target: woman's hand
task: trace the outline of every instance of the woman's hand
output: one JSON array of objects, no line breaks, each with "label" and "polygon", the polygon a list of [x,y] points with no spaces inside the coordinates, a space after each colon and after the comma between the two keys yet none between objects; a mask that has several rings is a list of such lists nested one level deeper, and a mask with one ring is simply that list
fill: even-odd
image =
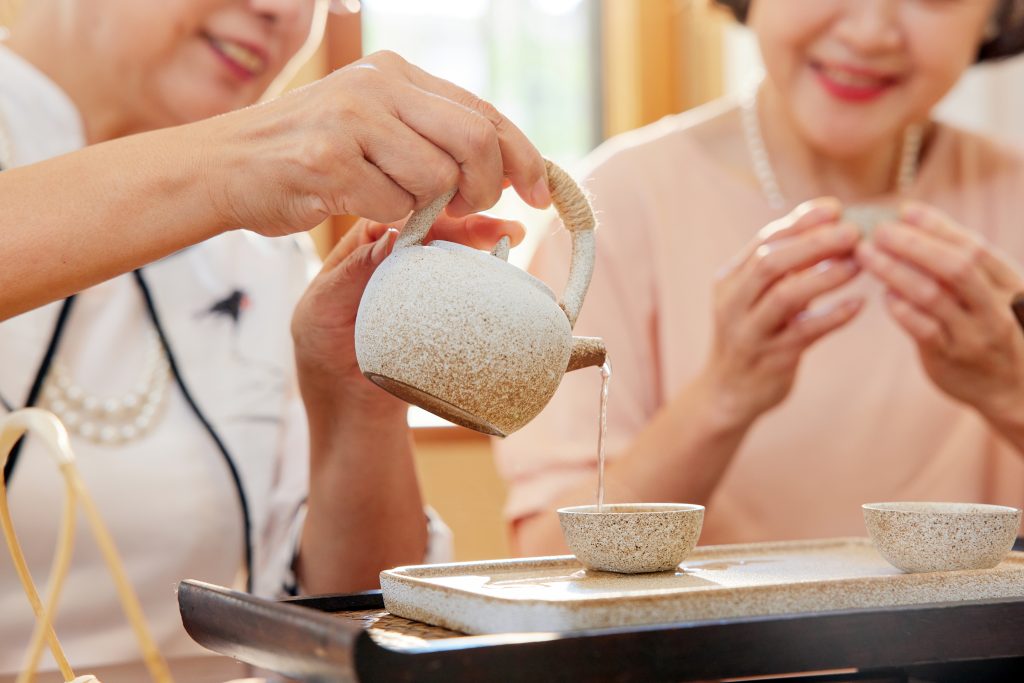
[{"label": "woman's hand", "polygon": [[815,341],[849,322],[860,311],[863,301],[854,297],[814,311],[810,307],[816,298],[849,282],[860,271],[852,256],[860,233],[853,225],[840,222],[841,205],[835,199],[825,198],[805,203],[785,217],[765,227],[715,283],[715,337],[709,362],[700,380],[724,425],[746,427],[763,413],[781,402],[791,390],[802,353]]},{"label": "woman's hand", "polygon": [[522,132],[491,105],[463,89],[414,67],[393,52],[379,52],[347,66],[310,85],[263,104],[208,121],[201,161],[213,198],[227,222],[273,236],[311,228],[331,215],[348,214],[383,222],[395,222],[456,186],[458,193],[447,209],[453,217],[489,208],[497,201],[504,186],[511,184],[525,201],[541,209],[551,202],[542,158]]},{"label": "woman's hand", "polygon": [[947,394],[978,409],[980,413],[997,424],[1018,421],[1024,401],[1024,337],[1010,307],[1014,295],[1024,290],[1024,278],[977,235],[967,231],[935,208],[918,203],[904,205],[898,221],[880,225],[872,241],[859,245],[856,255],[865,268],[887,286],[887,304],[892,317],[916,341],[924,369],[935,384]]},{"label": "woman's hand", "polygon": [[[362,293],[376,268],[390,252],[398,232],[385,225],[363,219],[357,222],[339,242],[326,259],[320,272],[311,283],[297,306],[291,322],[301,389],[309,411],[322,404],[332,411],[342,406],[347,410],[359,410],[361,414],[391,415],[404,412],[406,405],[374,385],[361,374],[355,357],[354,334],[356,316]],[[517,245],[524,237],[524,229],[520,223],[477,214],[455,219],[443,212],[425,240],[440,239],[488,249],[506,235]]]}]

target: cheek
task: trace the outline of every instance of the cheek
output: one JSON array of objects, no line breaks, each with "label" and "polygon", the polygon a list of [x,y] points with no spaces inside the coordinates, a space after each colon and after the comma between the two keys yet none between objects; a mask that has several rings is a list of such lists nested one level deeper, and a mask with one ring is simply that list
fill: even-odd
[{"label": "cheek", "polygon": [[772,0],[770,5],[764,0],[759,0],[752,5],[750,27],[757,37],[760,50],[766,69],[774,82],[781,84],[791,81],[798,76],[799,69],[806,60],[808,48],[826,32],[834,17],[836,0]]},{"label": "cheek", "polygon": [[913,68],[913,78],[908,91],[908,97],[915,116],[919,117],[927,114],[954,86],[969,66],[973,63],[977,50],[977,43],[973,41],[958,44],[951,41],[944,42],[946,49],[938,49],[944,44],[923,39],[920,44],[910,46]]}]

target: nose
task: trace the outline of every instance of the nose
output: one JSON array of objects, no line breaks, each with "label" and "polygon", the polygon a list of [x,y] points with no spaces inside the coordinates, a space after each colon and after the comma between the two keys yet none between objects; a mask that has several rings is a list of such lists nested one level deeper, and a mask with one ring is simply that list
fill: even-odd
[{"label": "nose", "polygon": [[248,0],[250,10],[271,23],[285,23],[294,21],[310,13],[311,7],[316,0]]},{"label": "nose", "polygon": [[902,42],[902,33],[899,22],[899,3],[903,0],[846,0],[842,15],[837,26],[837,35],[856,52],[868,53],[881,52],[898,48]]}]

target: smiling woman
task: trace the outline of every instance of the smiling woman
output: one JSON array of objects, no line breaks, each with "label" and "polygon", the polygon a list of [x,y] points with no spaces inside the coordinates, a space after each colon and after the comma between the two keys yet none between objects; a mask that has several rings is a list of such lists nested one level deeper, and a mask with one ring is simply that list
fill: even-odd
[{"label": "smiling woman", "polygon": [[[859,505],[867,500],[957,500],[1024,505],[1024,341],[1009,304],[1023,290],[1024,232],[1021,228],[1024,157],[1015,148],[936,122],[930,112],[975,60],[1010,56],[1024,48],[1024,1],[946,2],[907,0],[756,0],[727,3],[756,35],[765,68],[764,79],[739,98],[722,100],[610,141],[592,157],[589,186],[603,230],[594,282],[576,331],[604,337],[617,373],[608,411],[606,494],[611,502],[683,501],[708,505],[702,544],[864,534]],[[554,508],[593,502],[596,377],[568,376],[544,415],[498,447],[500,466],[511,487],[507,512],[520,551],[541,555],[563,550]],[[532,270],[544,279],[560,281],[566,246],[558,235],[540,249]],[[855,217],[885,217],[867,240]]]},{"label": "smiling woman", "polygon": [[[154,5],[113,0],[32,0],[0,46],[0,344],[0,404],[6,412],[27,405],[44,405],[68,424],[82,475],[111,531],[159,645],[182,681],[225,680],[225,672],[195,670],[194,659],[208,657],[183,632],[172,592],[176,581],[190,576],[271,595],[373,588],[381,568],[446,557],[449,537],[444,526],[421,502],[404,405],[364,379],[355,362],[352,328],[363,287],[393,246],[386,224],[362,219],[336,247],[319,271],[302,242],[280,236],[310,228],[333,214],[354,213],[392,223],[454,186],[459,193],[432,229],[431,236],[489,248],[504,236],[522,240],[520,224],[468,214],[492,205],[507,184],[537,209],[550,203],[542,158],[518,128],[485,101],[388,53],[374,54],[307,86],[275,98],[264,93],[319,36],[327,0],[175,0]],[[70,661],[110,683],[142,680],[141,664],[95,545],[78,545],[55,623]],[[49,512],[59,507],[58,491],[35,442],[28,439],[12,452],[3,473],[31,572],[43,577],[58,530]],[[34,617],[7,563],[0,564],[0,679],[18,670]]]}]

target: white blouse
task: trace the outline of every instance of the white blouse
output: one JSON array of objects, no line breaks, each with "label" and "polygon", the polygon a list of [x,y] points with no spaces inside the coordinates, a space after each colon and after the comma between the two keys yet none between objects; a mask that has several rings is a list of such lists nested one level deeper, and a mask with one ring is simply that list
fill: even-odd
[{"label": "white blouse", "polygon": [[[289,324],[292,309],[318,265],[310,250],[293,238],[268,239],[236,230],[147,266],[142,272],[185,386],[227,451],[237,471],[248,509],[255,593],[280,596],[291,581],[290,566],[302,521],[308,470],[308,436],[303,407],[297,392]],[[143,438],[124,445],[98,445],[71,435],[80,471],[114,537],[161,651],[172,660],[209,654],[189,639],[182,627],[175,596],[176,583],[186,577],[244,589],[246,544],[241,498],[227,460],[188,403],[180,385],[171,382],[159,422]],[[78,294],[55,357],[85,391],[102,396],[126,395],[143,377],[147,334],[154,328],[135,277],[129,273]],[[100,555],[84,522],[80,520],[72,567],[60,603],[55,629],[73,666],[87,673],[102,665],[138,661],[138,649]],[[14,165],[30,164],[84,146],[82,122],[70,99],[40,72],[0,44],[0,119],[12,141]],[[9,484],[14,521],[37,585],[45,585],[55,542],[63,494],[56,468],[29,438]],[[0,323],[0,395],[14,408],[23,406],[53,333],[60,302]],[[6,552],[0,555],[0,677],[18,670],[35,621]],[[238,291],[247,301],[236,318],[213,308]],[[443,525],[433,525],[431,542],[435,557],[448,545]],[[143,680],[142,669],[128,670],[125,680]]]}]

